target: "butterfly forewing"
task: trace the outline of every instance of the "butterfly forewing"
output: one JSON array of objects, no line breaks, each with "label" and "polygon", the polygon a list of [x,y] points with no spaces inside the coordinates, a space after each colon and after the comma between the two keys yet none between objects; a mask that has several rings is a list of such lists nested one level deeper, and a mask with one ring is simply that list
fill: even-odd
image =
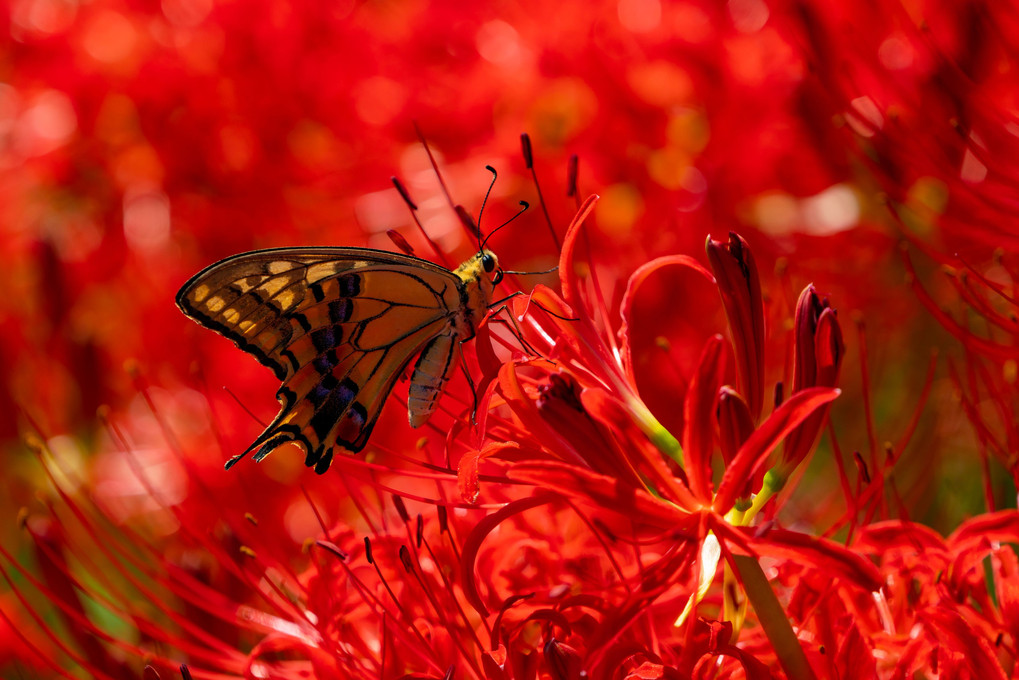
[{"label": "butterfly forewing", "polygon": [[405,366],[431,339],[463,329],[466,294],[464,281],[451,271],[417,258],[369,249],[339,248],[295,248],[258,251],[229,258],[210,266],[188,281],[177,295],[177,303],[184,313],[199,323],[222,334],[270,368],[283,381],[277,395],[282,411],[248,449],[258,460],[286,441],[298,441],[307,450],[307,464],[322,473],[329,466],[335,445],[354,453],[364,447],[386,398]]}]

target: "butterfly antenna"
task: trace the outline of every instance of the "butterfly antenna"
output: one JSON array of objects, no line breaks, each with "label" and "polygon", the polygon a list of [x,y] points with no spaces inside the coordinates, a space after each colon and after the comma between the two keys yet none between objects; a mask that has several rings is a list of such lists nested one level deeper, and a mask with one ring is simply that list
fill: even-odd
[{"label": "butterfly antenna", "polygon": [[525,201],[521,200],[519,203],[522,207],[517,213],[487,235],[481,245],[481,250],[483,251],[486,243],[492,236],[504,227],[508,225],[522,215],[525,211],[529,209],[529,204]]},{"label": "butterfly antenna", "polygon": [[483,213],[490,195],[498,176],[497,171],[490,165],[486,165],[485,168],[492,173],[492,179],[484,198],[482,204],[477,222],[477,230],[479,242],[479,251],[483,249],[483,243],[481,239],[481,226]]},{"label": "butterfly antenna", "polygon": [[530,170],[538,195],[539,203],[541,207],[557,251],[561,250],[561,245],[547,209],[533,163],[533,153],[530,139],[528,133],[521,133],[521,146],[526,168]]}]

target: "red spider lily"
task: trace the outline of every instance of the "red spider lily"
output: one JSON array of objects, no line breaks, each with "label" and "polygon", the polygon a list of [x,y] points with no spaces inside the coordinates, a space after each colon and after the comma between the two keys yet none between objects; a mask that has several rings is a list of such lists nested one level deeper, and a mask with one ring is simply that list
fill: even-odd
[{"label": "red spider lily", "polygon": [[[781,649],[779,621],[741,609],[740,581],[764,611],[769,589],[817,676],[1014,675],[1014,566],[1001,542],[1014,540],[1005,515],[981,516],[963,527],[993,536],[988,547],[958,535],[945,540],[909,522],[873,523],[892,516],[952,524],[971,510],[933,496],[944,486],[964,488],[982,462],[986,508],[1013,502],[998,463],[1016,479],[1015,253],[1016,21],[1004,4],[915,2],[879,8],[865,2],[558,2],[471,6],[438,1],[401,9],[386,3],[324,4],[16,0],[2,16],[0,107],[1,318],[0,413],[0,445],[17,454],[17,427],[37,420],[58,452],[68,499],[51,518],[33,491],[50,485],[22,455],[5,456],[5,510],[33,507],[24,529],[8,521],[4,547],[25,533],[12,591],[0,595],[13,635],[0,638],[0,656],[56,676],[78,664],[95,676],[176,677],[182,660],[197,674],[451,677],[764,677],[797,662]],[[546,289],[512,302],[524,350],[488,347],[488,328],[479,333],[481,423],[468,424],[466,386],[447,396],[449,428],[436,423],[419,446],[395,404],[370,453],[325,480],[305,479],[283,454],[266,470],[218,468],[258,424],[216,386],[224,383],[258,414],[274,388],[242,355],[183,324],[168,301],[185,275],[221,256],[265,245],[324,243],[388,246],[381,233],[396,228],[421,247],[387,178],[397,170],[416,194],[435,183],[413,134],[414,119],[445,154],[453,192],[468,203],[484,191],[483,164],[506,167],[492,205],[519,194],[535,163],[516,159],[519,130],[531,129],[543,158],[536,171],[552,196],[564,183],[547,170],[579,154],[581,185],[597,186],[605,198],[565,244],[562,295]],[[446,509],[448,526],[426,511],[419,546],[410,520],[371,510],[390,489]],[[493,243],[513,268],[544,269],[557,241],[506,237]],[[420,203],[420,217],[449,251],[464,245],[439,219],[442,199]],[[870,365],[862,329],[856,343],[818,291],[869,325]],[[805,464],[831,446],[844,493]],[[747,236],[709,242],[706,265],[686,255],[723,223]],[[110,400],[115,428],[94,427],[92,413]],[[901,418],[897,405],[916,402],[941,410]],[[154,389],[120,368],[138,357]],[[932,461],[951,462],[952,485],[939,484]],[[844,514],[823,530],[813,505]],[[928,343],[943,350],[948,378],[928,355]],[[817,445],[830,407],[836,413],[827,444]],[[368,566],[362,536],[371,535],[378,572]],[[965,554],[987,556],[988,572],[975,571]],[[305,558],[295,548],[305,538],[322,540]],[[909,240],[908,258],[898,259],[896,238]],[[791,279],[816,283],[797,297]],[[332,525],[345,517],[360,533]],[[256,510],[258,529],[240,515]]]},{"label": "red spider lily", "polygon": [[[660,425],[640,398],[629,357],[628,310],[641,282],[665,265],[688,267],[713,280],[708,271],[689,258],[677,257],[655,261],[632,276],[621,304],[622,320],[617,337],[598,298],[585,297],[572,255],[583,223],[593,204],[585,202],[566,235],[560,264],[563,297],[540,287],[517,310],[527,308],[525,338],[549,358],[507,363],[501,368],[498,391],[511,419],[488,420],[487,436],[513,443],[513,464],[507,476],[598,508],[598,516],[621,518],[672,541],[705,572],[693,577],[702,583],[691,591],[688,572],[680,572],[691,603],[705,594],[718,561],[709,548],[716,535],[728,562],[734,559],[732,551],[796,556],[841,574],[858,587],[875,590],[881,585],[877,573],[859,557],[835,545],[777,530],[751,534],[736,532],[731,525],[746,525],[781,483],[767,489],[747,483],[762,474],[773,450],[788,437],[787,447],[774,476],[786,477],[811,451],[824,416],[815,412],[837,396],[834,386],[842,353],[841,338],[833,313],[808,287],[802,299],[796,325],[796,375],[792,394],[757,426],[751,408],[734,424],[745,423],[740,434],[717,435],[714,416],[719,394],[744,405],[740,393],[724,386],[724,344],[720,337],[710,338],[685,395],[685,428],[682,445]],[[733,329],[731,334],[743,389],[754,391],[759,409],[762,391],[763,324],[760,287],[746,242],[733,234],[727,251],[709,240],[711,263],[726,276],[717,282]],[[711,472],[716,440],[728,440],[731,455],[715,491]],[[654,606],[660,574],[656,568],[642,588],[644,608]],[[477,466],[482,457],[471,457],[470,465]],[[490,459],[504,454],[490,448]],[[748,489],[758,496],[754,505]]]}]

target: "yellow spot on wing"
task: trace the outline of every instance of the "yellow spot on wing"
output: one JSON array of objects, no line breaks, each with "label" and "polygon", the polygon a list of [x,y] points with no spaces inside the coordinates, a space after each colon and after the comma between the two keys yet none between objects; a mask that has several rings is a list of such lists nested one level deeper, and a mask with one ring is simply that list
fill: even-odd
[{"label": "yellow spot on wing", "polygon": [[288,289],[278,294],[275,298],[282,309],[287,310],[294,304],[295,296],[293,289]]},{"label": "yellow spot on wing", "polygon": [[293,281],[285,277],[269,278],[261,284],[260,289],[266,291],[270,297],[274,296],[281,290],[293,282]]},{"label": "yellow spot on wing", "polygon": [[339,262],[321,262],[309,266],[307,272],[306,277],[308,281],[313,282],[326,278],[335,274],[339,271]]},{"label": "yellow spot on wing", "polygon": [[251,277],[242,278],[235,281],[234,284],[243,293],[247,293],[253,288],[259,285],[263,280],[263,278],[254,276],[249,276]]},{"label": "yellow spot on wing", "polygon": [[271,274],[280,274],[291,270],[293,267],[292,263],[282,260],[276,260],[268,263],[267,268]]},{"label": "yellow spot on wing", "polygon": [[216,313],[223,309],[225,302],[223,298],[218,296],[214,296],[207,301],[206,305],[207,309],[211,312]]},{"label": "yellow spot on wing", "polygon": [[193,289],[191,295],[194,301],[199,302],[203,300],[207,297],[210,291],[210,287],[204,284],[200,284]]}]

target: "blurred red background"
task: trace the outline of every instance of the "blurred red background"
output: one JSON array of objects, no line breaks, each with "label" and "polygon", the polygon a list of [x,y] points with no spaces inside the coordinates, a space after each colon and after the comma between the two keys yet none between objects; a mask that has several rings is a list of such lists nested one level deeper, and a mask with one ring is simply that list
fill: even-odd
[{"label": "blurred red background", "polygon": [[[842,397],[831,413],[843,449],[879,453],[887,440],[898,446],[918,408],[932,351],[939,353],[932,390],[895,482],[911,514],[945,532],[985,506],[981,454],[1007,445],[1015,401],[1015,350],[973,354],[919,301],[916,281],[972,335],[1014,349],[1015,325],[996,327],[940,270],[972,268],[1009,292],[1019,253],[1015,212],[1019,135],[1015,13],[990,2],[767,2],[763,0],[464,3],[440,1],[293,3],[271,0],[187,0],[139,1],[11,0],[0,12],[0,287],[0,442],[4,476],[3,516],[36,506],[47,481],[21,437],[37,430],[73,475],[97,483],[96,494],[117,521],[139,521],[158,536],[175,530],[124,463],[124,448],[95,415],[103,404],[170,502],[192,493],[197,479],[238,516],[256,499],[266,536],[294,548],[317,529],[295,484],[300,481],[333,521],[345,514],[336,478],[313,476],[293,450],[225,474],[221,462],[247,445],[262,428],[223,387],[265,422],[276,411],[273,376],[227,342],[185,320],[172,303],[177,288],[202,266],[243,250],[288,245],[350,245],[393,249],[385,230],[400,230],[423,258],[431,255],[389,179],[394,174],[406,183],[426,230],[454,261],[472,250],[445,198],[414,128],[429,141],[454,200],[476,215],[494,167],[500,171],[486,225],[493,228],[527,199],[533,208],[492,240],[503,263],[514,270],[546,269],[558,258],[520,151],[519,134],[529,132],[548,213],[560,236],[577,204],[566,195],[568,158],[578,156],[580,194],[602,195],[589,228],[594,260],[609,298],[617,302],[628,274],[653,257],[680,252],[703,258],[704,238],[738,230],[754,249],[765,283],[769,334],[779,342],[788,335],[797,292],[810,282],[839,309],[848,344]],[[666,428],[680,416],[672,387],[697,358],[703,338],[721,327],[703,316],[718,305],[703,284],[664,274],[647,286],[634,311],[637,344],[649,349],[660,336],[672,343],[668,358],[650,349],[635,358],[647,401]],[[835,514],[804,482],[790,506],[803,523],[821,526]],[[385,446],[416,441],[398,404],[389,404],[378,435]],[[958,404],[963,381],[989,429],[979,442]],[[991,462],[991,498],[1015,505],[1005,466]],[[836,483],[826,443],[807,476],[823,488]],[[787,356],[769,356],[769,383],[790,375]],[[1015,305],[982,289],[989,308],[1008,318]],[[986,382],[952,380],[951,366],[991,376]],[[854,323],[865,329],[870,384],[862,379],[863,347]],[[188,465],[168,451],[166,429],[178,437]],[[4,546],[19,543],[12,520],[0,532]],[[918,271],[913,279],[901,258],[903,243]]]}]

